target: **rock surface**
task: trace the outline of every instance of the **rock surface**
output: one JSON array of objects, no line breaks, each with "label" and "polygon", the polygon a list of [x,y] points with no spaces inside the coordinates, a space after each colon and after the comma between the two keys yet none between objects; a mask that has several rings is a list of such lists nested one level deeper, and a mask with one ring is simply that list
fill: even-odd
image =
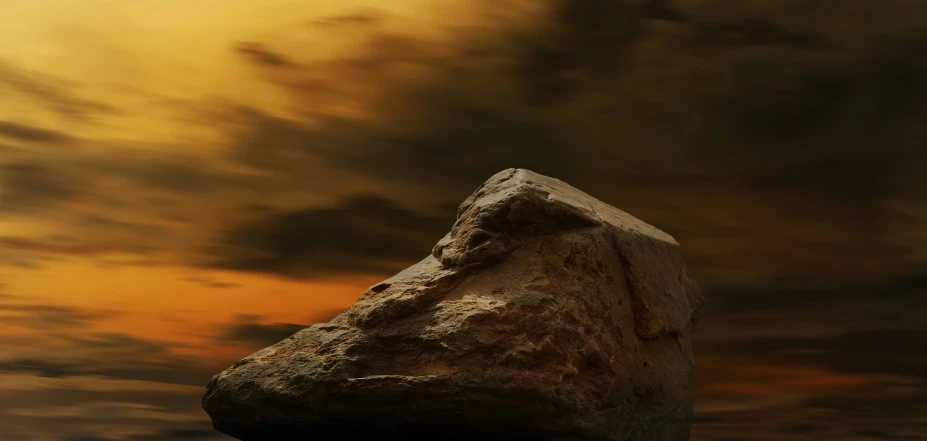
[{"label": "rock surface", "polygon": [[336,435],[338,439],[484,439],[688,441],[692,411],[692,333],[703,298],[688,274],[677,242],[669,235],[558,180],[521,169],[509,169],[494,175],[459,207],[457,223],[425,259],[366,291],[356,304],[330,322],[309,327],[283,341],[250,355],[210,380],[202,403],[218,430],[247,441],[298,441]]}]

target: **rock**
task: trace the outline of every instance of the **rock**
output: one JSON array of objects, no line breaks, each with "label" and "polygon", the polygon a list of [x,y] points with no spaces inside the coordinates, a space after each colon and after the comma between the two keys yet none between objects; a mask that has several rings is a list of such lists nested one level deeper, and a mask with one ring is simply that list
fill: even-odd
[{"label": "rock", "polygon": [[521,169],[508,169],[493,176],[460,206],[456,224],[425,259],[366,291],[356,304],[330,322],[309,327],[283,341],[250,355],[210,380],[202,403],[217,430],[247,441],[299,441],[329,436],[342,440],[394,437],[408,440],[481,439],[688,441],[692,411],[692,333],[703,298],[688,274],[677,242],[669,235],[558,180]]}]

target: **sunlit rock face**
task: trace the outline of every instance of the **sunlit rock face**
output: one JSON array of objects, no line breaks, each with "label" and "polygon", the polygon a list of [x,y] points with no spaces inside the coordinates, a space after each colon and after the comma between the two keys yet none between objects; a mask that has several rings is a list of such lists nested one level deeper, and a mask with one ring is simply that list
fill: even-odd
[{"label": "sunlit rock face", "polygon": [[247,441],[295,441],[335,435],[340,439],[490,439],[688,441],[692,414],[692,333],[703,298],[687,271],[678,243],[669,235],[558,180],[521,169],[507,169],[490,178],[460,206],[455,226],[422,261],[367,290],[355,305],[328,323],[318,324],[243,359],[211,380],[202,403],[218,430]]}]

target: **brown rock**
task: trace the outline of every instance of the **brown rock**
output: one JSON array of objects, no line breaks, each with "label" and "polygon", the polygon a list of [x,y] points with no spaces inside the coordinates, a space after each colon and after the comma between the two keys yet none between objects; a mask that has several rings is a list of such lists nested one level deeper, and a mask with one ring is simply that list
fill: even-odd
[{"label": "brown rock", "polygon": [[401,439],[494,439],[688,441],[692,409],[692,333],[702,298],[683,261],[678,243],[667,234],[560,181],[521,169],[508,169],[493,176],[460,206],[454,227],[424,260],[369,289],[352,307],[328,323],[315,325],[252,355],[211,379],[202,403],[218,430],[247,441],[307,440],[326,435],[351,440],[397,436]]}]

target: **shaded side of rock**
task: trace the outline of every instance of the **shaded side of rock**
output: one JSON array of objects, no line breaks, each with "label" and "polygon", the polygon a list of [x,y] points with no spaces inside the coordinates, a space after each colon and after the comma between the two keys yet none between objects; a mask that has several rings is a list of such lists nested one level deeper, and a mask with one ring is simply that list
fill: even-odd
[{"label": "shaded side of rock", "polygon": [[212,379],[202,402],[218,430],[247,441],[303,440],[323,433],[358,439],[387,433],[414,439],[453,438],[687,441],[692,411],[691,377],[693,368],[691,338],[702,296],[687,272],[678,243],[667,234],[560,181],[521,169],[508,169],[492,177],[461,205],[455,225],[425,259],[366,291],[355,305],[328,323],[313,326],[248,357]]}]

